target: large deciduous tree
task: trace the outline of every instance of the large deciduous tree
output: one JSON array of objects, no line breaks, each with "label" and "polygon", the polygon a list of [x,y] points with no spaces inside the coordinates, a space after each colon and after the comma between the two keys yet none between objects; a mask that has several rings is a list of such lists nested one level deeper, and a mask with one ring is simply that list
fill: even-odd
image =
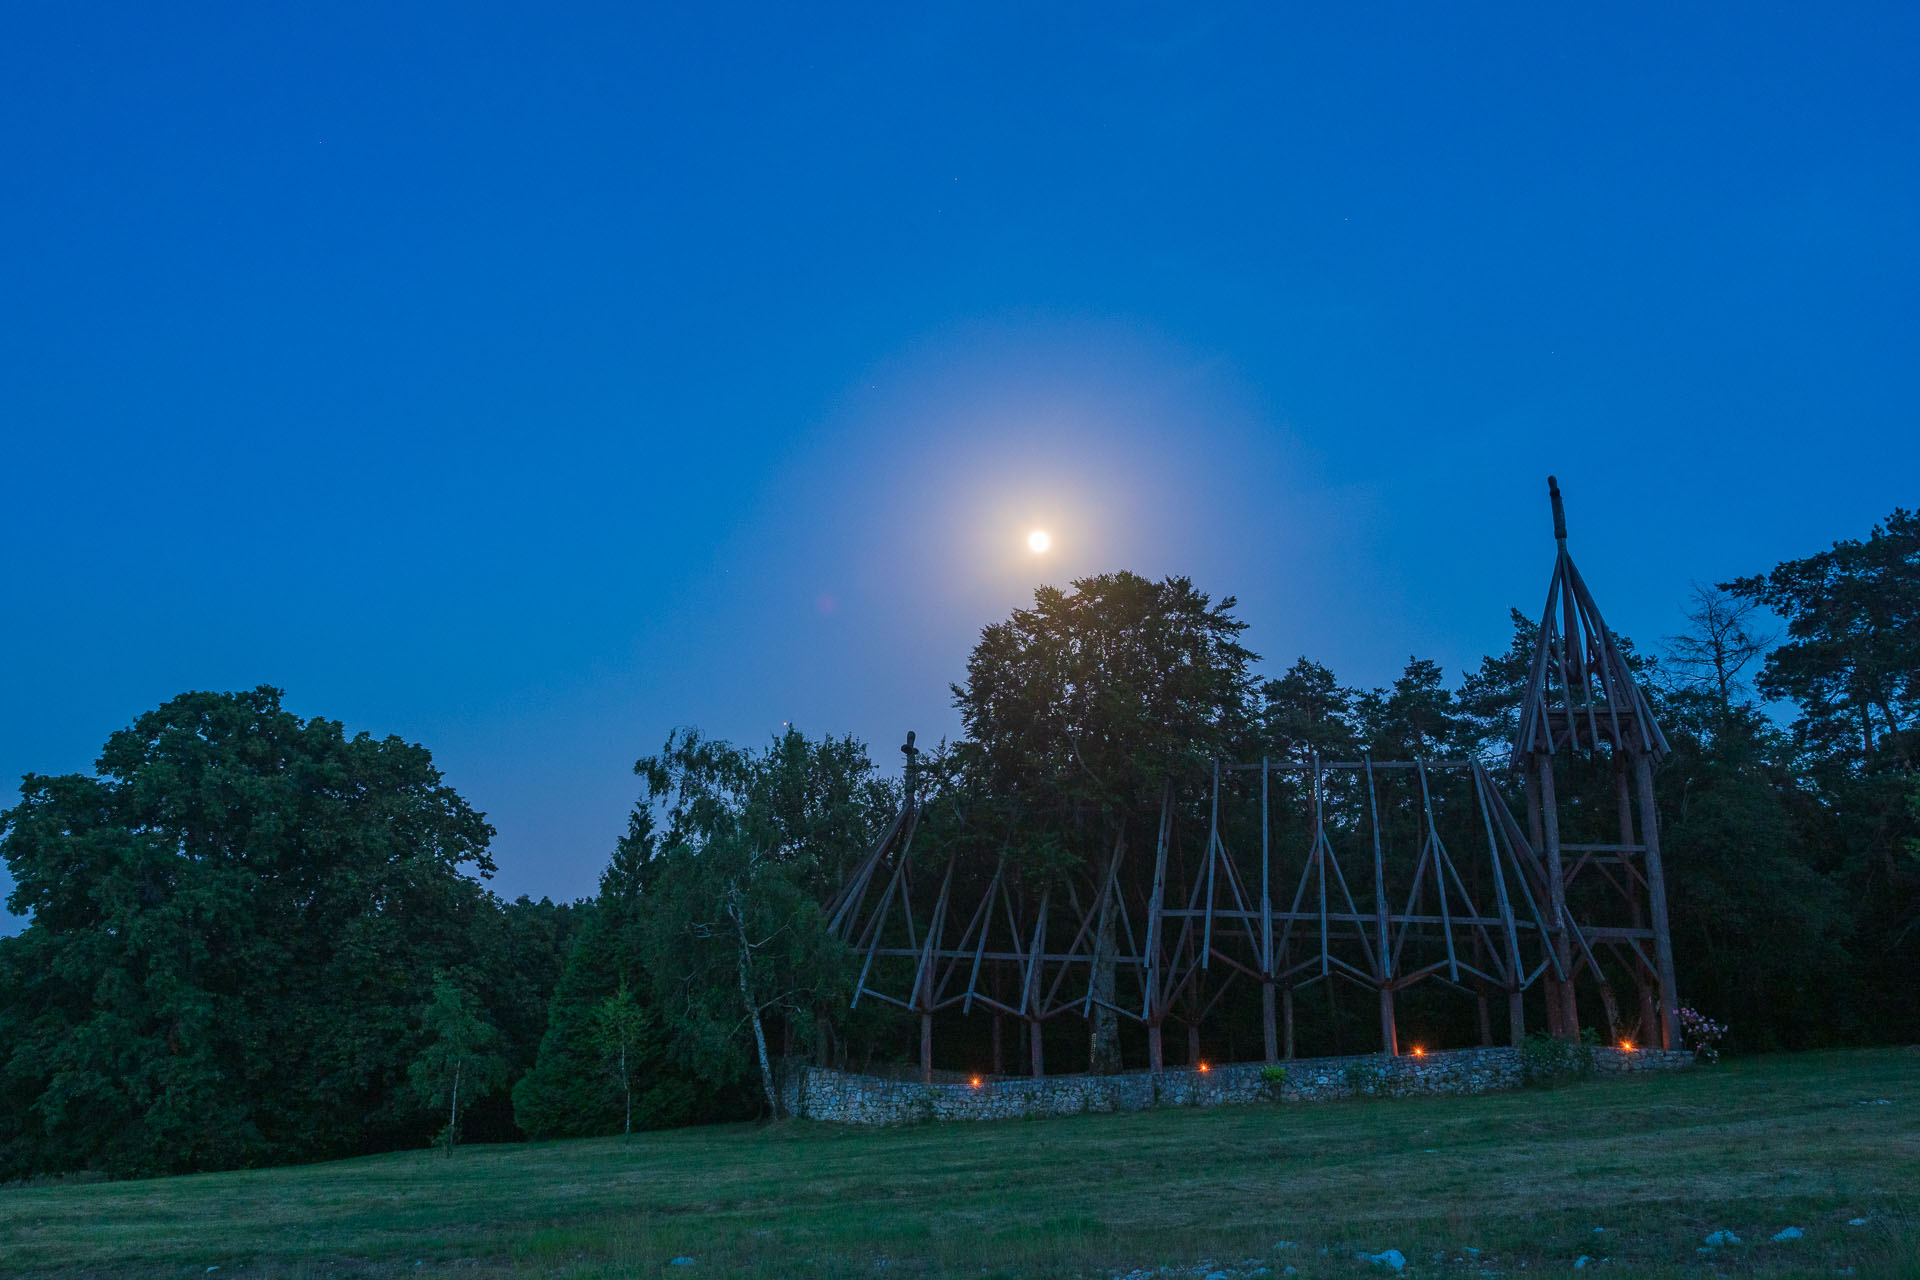
[{"label": "large deciduous tree", "polygon": [[0,1173],[15,1175],[84,1168],[139,1174],[341,1154],[408,1143],[424,1121],[405,1079],[421,1035],[415,1013],[428,998],[435,973],[472,960],[474,919],[494,904],[468,873],[490,874],[489,827],[443,780],[425,749],[394,738],[349,737],[338,722],[300,718],[282,708],[280,691],[264,687],[244,693],[185,693],[109,738],[94,776],[26,777],[21,802],[0,817],[0,848],[16,884],[8,905],[31,923],[0,946]]},{"label": "large deciduous tree", "polygon": [[[1234,597],[1215,602],[1183,576],[1157,581],[1121,571],[1077,580],[1068,592],[1046,586],[1036,591],[1033,606],[985,628],[969,659],[966,682],[952,690],[969,739],[960,758],[985,788],[1020,805],[1033,863],[1060,861],[1101,885],[1116,848],[1150,848],[1163,794],[1171,781],[1202,776],[1212,759],[1231,756],[1248,741],[1253,725],[1251,663],[1257,659],[1238,639],[1247,625],[1234,616]],[[1119,1069],[1118,1024],[1112,1011],[1115,943],[1110,912],[1098,924],[1093,978],[1095,1011],[1090,1067],[1097,1072]]]},{"label": "large deciduous tree", "polygon": [[1734,596],[1764,605],[1785,620],[1787,639],[1767,655],[1759,680],[1763,693],[1793,701],[1802,711],[1795,731],[1810,748],[1847,760],[1858,771],[1871,771],[1884,761],[1906,771],[1914,767],[1916,716],[1920,716],[1920,514],[1898,508],[1866,538],[1837,541],[1829,550],[1780,564],[1766,574],[1739,578],[1722,586]]},{"label": "large deciduous tree", "polygon": [[1920,776],[1920,513],[1898,508],[1863,539],[1838,540],[1829,549],[1723,585],[1733,596],[1764,605],[1784,620],[1786,639],[1767,655],[1757,682],[1762,693],[1794,702],[1800,713],[1792,727],[1798,769],[1819,790],[1826,834],[1840,852],[1834,877],[1852,898],[1860,985],[1884,993],[1873,1020],[1877,1035],[1920,1017],[1920,989],[1911,979],[1920,957],[1920,866],[1908,851],[1920,834],[1920,816],[1908,802]]}]

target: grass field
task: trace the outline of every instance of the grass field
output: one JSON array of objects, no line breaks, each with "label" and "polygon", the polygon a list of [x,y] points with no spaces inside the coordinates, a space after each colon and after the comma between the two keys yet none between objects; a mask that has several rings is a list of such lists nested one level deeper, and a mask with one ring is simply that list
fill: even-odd
[{"label": "grass field", "polygon": [[[1166,1266],[1175,1274],[1350,1276],[1385,1273],[1353,1256],[1396,1248],[1409,1261],[1404,1275],[1570,1274],[1577,1259],[1621,1275],[1920,1275],[1920,1051],[1890,1050],[1770,1057],[1662,1077],[1594,1081],[1552,1091],[1479,1097],[1250,1107],[854,1132],[796,1122],[689,1130],[612,1139],[397,1154],[322,1165],[133,1182],[0,1188],[0,1271],[33,1276],[329,1276],[836,1276],[1101,1277]],[[1744,1241],[1700,1254],[1705,1235],[1724,1228]],[[1789,1243],[1770,1239],[1787,1226],[1805,1233]]]}]

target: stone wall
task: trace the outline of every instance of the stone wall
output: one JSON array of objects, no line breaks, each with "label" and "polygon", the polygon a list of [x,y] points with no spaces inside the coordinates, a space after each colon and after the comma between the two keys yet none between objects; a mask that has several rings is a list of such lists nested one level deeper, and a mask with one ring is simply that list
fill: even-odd
[{"label": "stone wall", "polygon": [[[1157,1106],[1213,1106],[1262,1101],[1316,1101],[1359,1096],[1406,1096],[1480,1093],[1518,1088],[1522,1081],[1521,1054],[1512,1048],[1480,1048],[1388,1057],[1383,1055],[1297,1059],[1283,1064],[1284,1077],[1270,1081],[1265,1063],[1224,1064],[1199,1070],[1020,1078],[979,1078],[978,1085],[943,1072],[934,1084],[841,1072],[796,1063],[783,1074],[782,1105],[789,1114],[836,1123],[882,1125],[932,1120],[983,1120],[1134,1110]],[[1681,1068],[1694,1061],[1690,1052],[1595,1048],[1591,1052],[1596,1075]]]}]

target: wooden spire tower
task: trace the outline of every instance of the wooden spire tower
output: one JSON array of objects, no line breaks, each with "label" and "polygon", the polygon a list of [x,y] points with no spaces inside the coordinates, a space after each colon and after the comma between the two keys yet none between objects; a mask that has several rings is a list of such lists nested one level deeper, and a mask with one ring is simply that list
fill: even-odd
[{"label": "wooden spire tower", "polygon": [[[1634,1027],[1639,1042],[1677,1048],[1675,979],[1652,772],[1670,748],[1620,642],[1606,625],[1569,551],[1564,505],[1555,477],[1548,482],[1557,551],[1512,754],[1511,766],[1524,781],[1530,836],[1545,860],[1551,897],[1549,926],[1557,963],[1547,981],[1549,1031],[1569,1039],[1578,1035],[1577,987],[1581,978],[1592,980],[1612,1028]],[[1613,805],[1582,806],[1583,829],[1569,842],[1563,796],[1582,785],[1587,796],[1609,774]],[[1638,1011],[1631,1024],[1622,1017],[1609,975],[1628,977],[1638,995]]]}]

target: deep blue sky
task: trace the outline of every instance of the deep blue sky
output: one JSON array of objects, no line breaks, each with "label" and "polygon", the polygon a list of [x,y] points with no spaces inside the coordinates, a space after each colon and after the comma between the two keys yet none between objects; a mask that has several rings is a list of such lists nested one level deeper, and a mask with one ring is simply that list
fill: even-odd
[{"label": "deep blue sky", "polygon": [[[680,723],[749,742],[792,722],[869,737],[885,764],[908,726],[930,739],[955,728],[947,692],[977,631],[1047,580],[1122,566],[1239,594],[1254,646],[1278,666],[1307,651],[1356,683],[1382,683],[1415,651],[1457,671],[1505,641],[1508,604],[1537,608],[1552,556],[1542,477],[1561,475],[1581,563],[1615,626],[1648,642],[1676,629],[1687,584],[1755,570],[1853,534],[1919,495],[1915,7],[1267,6],[1172,16],[1163,8],[675,6],[329,4],[12,7],[0,24],[0,776],[87,769],[107,733],[180,690],[279,684],[293,709],[428,743],[455,785],[499,826],[500,889],[566,897],[589,892],[635,791],[628,767]],[[1035,523],[1058,539],[1044,560],[1020,547]]]}]

